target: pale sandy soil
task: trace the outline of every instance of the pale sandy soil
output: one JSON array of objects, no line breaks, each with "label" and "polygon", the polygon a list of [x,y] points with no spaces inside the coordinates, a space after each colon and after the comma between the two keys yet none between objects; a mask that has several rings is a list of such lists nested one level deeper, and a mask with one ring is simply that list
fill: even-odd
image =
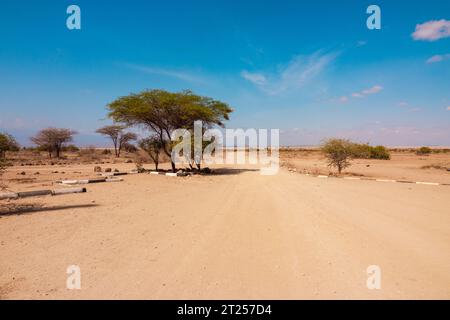
[{"label": "pale sandy soil", "polygon": [[[426,156],[419,156],[412,153],[393,153],[391,160],[356,159],[352,161],[352,165],[343,172],[344,175],[357,176],[364,176],[368,177],[415,181],[424,181],[444,183],[450,183],[450,171],[446,171],[445,168],[450,168],[450,154],[434,154]],[[285,166],[296,168],[298,172],[304,172],[323,174],[335,173],[336,169],[330,169],[324,156],[316,152],[299,152],[295,154],[282,154],[281,159]],[[443,167],[445,169],[427,168],[422,168],[435,165]]]},{"label": "pale sandy soil", "polygon": [[[89,191],[84,194],[32,198],[1,203],[3,212],[6,206],[16,206],[15,214],[0,214],[0,299],[42,299],[118,298],[133,299],[297,299],[426,298],[450,299],[450,186],[435,186],[317,178],[291,173],[284,169],[274,176],[261,176],[255,168],[248,166],[222,170],[222,174],[210,176],[178,177],[154,176],[146,174],[124,176],[123,182],[86,185]],[[28,182],[10,181],[10,188],[17,191],[58,187],[51,182],[58,179],[95,176],[92,171],[94,165],[75,165],[64,167],[14,167],[8,174],[8,178],[37,178]],[[448,173],[442,170],[412,169],[437,159],[407,161],[393,159],[392,163],[399,166],[391,172],[383,171],[390,162],[372,161],[368,169],[365,161],[350,171],[373,170],[373,174],[390,177],[394,174],[421,180],[448,181]],[[66,270],[69,265],[78,265],[81,269],[81,290],[66,290]],[[382,290],[368,290],[366,269],[370,265],[379,265],[382,273]],[[122,170],[133,169],[133,163],[114,166]],[[298,166],[309,164],[309,160],[296,159]],[[26,170],[25,176],[15,174]]]}]

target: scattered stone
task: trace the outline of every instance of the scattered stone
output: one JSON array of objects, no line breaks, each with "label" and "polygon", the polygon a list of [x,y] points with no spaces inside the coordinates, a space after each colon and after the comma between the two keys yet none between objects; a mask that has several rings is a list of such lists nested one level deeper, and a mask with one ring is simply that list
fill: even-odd
[{"label": "scattered stone", "polygon": [[115,167],[114,172],[117,172],[115,173],[120,172],[117,168],[116,168]]},{"label": "scattered stone", "polygon": [[40,174],[40,172],[36,172],[33,174],[38,175]]},{"label": "scattered stone", "polygon": [[112,168],[105,168],[104,172],[112,172]]},{"label": "scattered stone", "polygon": [[24,171],[20,172],[20,175],[26,175],[26,173],[27,172]]},{"label": "scattered stone", "polygon": [[102,168],[99,166],[95,166],[94,168],[94,172],[102,172]]},{"label": "scattered stone", "polygon": [[134,162],[130,159],[125,162],[127,163],[132,163]]}]

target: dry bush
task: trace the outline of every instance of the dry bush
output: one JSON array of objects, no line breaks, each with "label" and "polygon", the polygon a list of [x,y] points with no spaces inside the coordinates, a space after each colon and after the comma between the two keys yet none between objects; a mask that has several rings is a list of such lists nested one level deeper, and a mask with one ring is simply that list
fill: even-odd
[{"label": "dry bush", "polygon": [[431,148],[427,147],[422,147],[420,148],[416,151],[417,156],[418,155],[427,155],[431,154],[432,150]]},{"label": "dry bush", "polygon": [[136,168],[137,171],[140,172],[144,172],[145,170],[143,166],[144,164],[150,161],[148,154],[147,154],[141,150],[140,150],[134,154],[134,161]]},{"label": "dry bush", "polygon": [[101,152],[98,151],[95,147],[96,146],[88,146],[90,147],[80,149],[80,150],[78,153],[78,155],[81,161],[91,162],[100,160],[102,157]]},{"label": "dry bush", "polygon": [[9,164],[5,158],[0,158],[0,190],[2,190],[6,188],[6,183],[3,179],[3,175],[6,170],[6,169]]},{"label": "dry bush", "polygon": [[78,132],[70,129],[49,127],[45,129],[40,130],[31,140],[34,144],[48,152],[50,159],[53,154],[56,158],[60,158],[60,156],[62,149],[65,145],[73,140],[73,136]]}]

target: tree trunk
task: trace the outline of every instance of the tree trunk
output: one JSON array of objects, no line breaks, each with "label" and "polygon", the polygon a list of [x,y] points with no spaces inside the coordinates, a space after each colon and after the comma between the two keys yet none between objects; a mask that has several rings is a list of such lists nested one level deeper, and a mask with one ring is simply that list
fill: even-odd
[{"label": "tree trunk", "polygon": [[155,163],[155,170],[158,171],[158,164],[160,163],[156,162]]},{"label": "tree trunk", "polygon": [[117,139],[113,138],[112,139],[114,147],[115,157],[119,157],[118,143]]}]

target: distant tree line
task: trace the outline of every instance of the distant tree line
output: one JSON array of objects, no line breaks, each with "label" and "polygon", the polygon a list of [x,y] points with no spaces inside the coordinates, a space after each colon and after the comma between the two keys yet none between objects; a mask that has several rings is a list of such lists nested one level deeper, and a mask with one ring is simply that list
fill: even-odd
[{"label": "distant tree line", "polygon": [[[97,129],[96,132],[111,139],[115,156],[120,157],[123,150],[136,152],[137,148],[132,143],[137,140],[137,145],[149,155],[157,169],[163,153],[171,159],[172,148],[178,141],[172,141],[172,132],[176,129],[184,129],[192,131],[194,126],[194,122],[198,120],[202,121],[204,131],[214,126],[224,126],[224,122],[229,119],[229,114],[233,111],[229,105],[213,98],[197,95],[191,91],[171,92],[163,90],[146,90],[139,93],[133,93],[127,96],[120,97],[107,105],[108,115],[115,123]],[[71,143],[77,132],[71,129],[50,127],[39,131],[30,139],[38,151],[45,151],[49,157],[60,158],[63,151],[79,151],[77,147]],[[19,150],[19,146],[12,136],[3,133],[0,137],[0,159],[4,159],[7,151]],[[126,130],[131,127],[137,127],[148,131],[148,136],[139,140],[136,134]],[[201,159],[191,159],[190,166],[196,165],[199,170]],[[176,170],[175,163],[171,161],[172,171]]]}]

